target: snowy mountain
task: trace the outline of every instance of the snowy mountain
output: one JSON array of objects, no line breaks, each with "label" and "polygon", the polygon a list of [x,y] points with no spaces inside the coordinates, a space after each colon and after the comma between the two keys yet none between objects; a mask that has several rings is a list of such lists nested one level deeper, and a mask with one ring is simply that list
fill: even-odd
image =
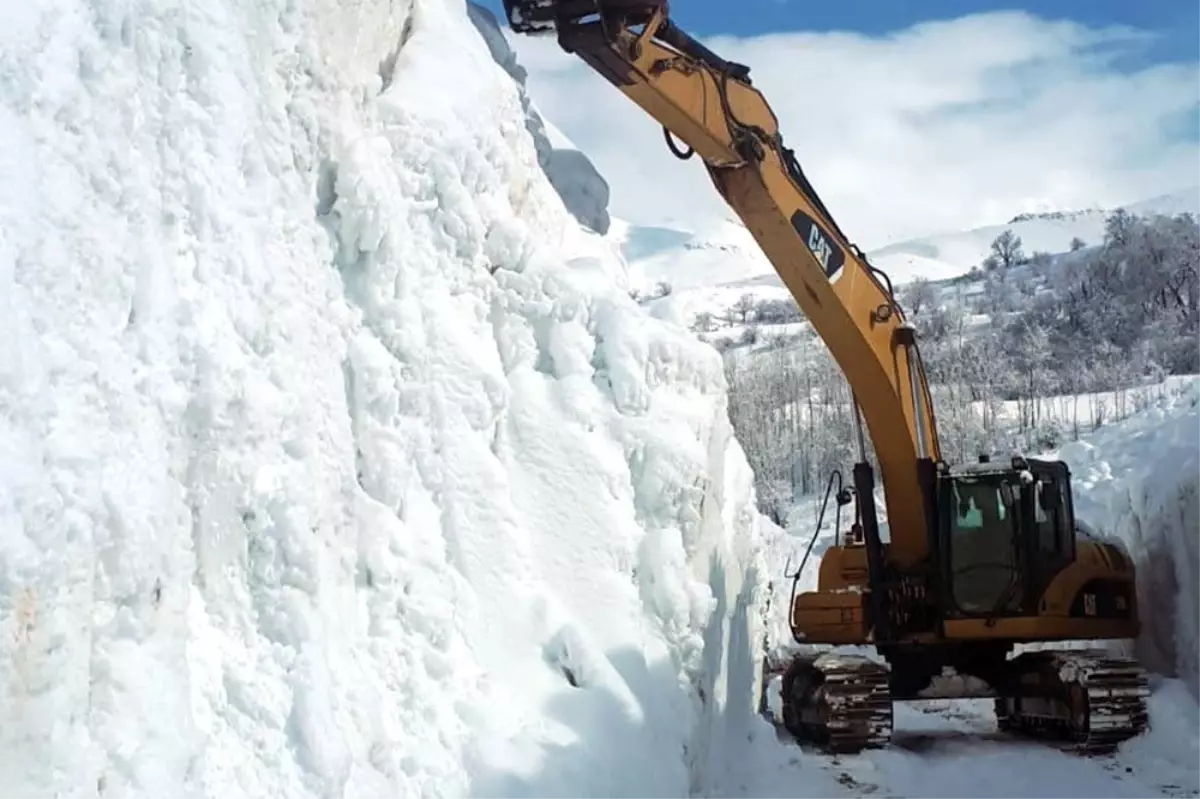
[{"label": "snowy mountain", "polygon": [[540,163],[525,96],[458,1],[140,5],[41,0],[10,16],[0,34],[0,172],[9,188],[0,201],[0,787],[5,795],[291,796],[524,794],[685,795],[728,713],[751,712],[758,523],[747,465],[728,425],[720,357],[686,332],[647,317],[629,297],[625,268],[602,239],[582,229]]},{"label": "snowy mountain", "polygon": [[[747,293],[758,297],[788,300],[791,296],[778,279],[757,243],[745,227],[731,220],[702,234],[662,227],[646,227],[631,225],[623,220],[615,220],[609,236],[629,266],[631,283],[655,316],[683,326],[690,325],[698,313],[707,312],[716,315],[723,313]],[[669,295],[658,299],[669,288]]]},{"label": "snowy mountain", "polygon": [[[720,316],[745,294],[768,299],[791,298],[766,258],[745,227],[734,221],[701,232],[637,226],[617,219],[610,234],[630,265],[631,278],[644,294],[654,297],[656,284],[668,284],[672,295],[653,304],[656,314],[687,324],[701,311]],[[997,224],[964,231],[948,231],[891,244],[866,252],[869,261],[888,275],[895,286],[903,286],[920,277],[933,281],[957,277],[980,265],[990,252],[990,245],[1001,232],[1010,229],[1022,239],[1024,252],[1065,253],[1076,236],[1088,244],[1101,242],[1108,210],[1093,209],[1074,212],[1055,212],[1019,215],[1005,224]],[[1137,215],[1191,213],[1200,215],[1200,186],[1125,205],[1126,210]]]},{"label": "snowy mountain", "polygon": [[[897,285],[909,282],[916,277],[934,280],[956,277],[981,264],[990,252],[990,244],[1007,229],[1020,237],[1026,254],[1041,252],[1052,254],[1067,252],[1074,237],[1090,245],[1102,242],[1106,218],[1114,209],[1091,209],[1076,212],[1057,212],[1018,215],[1007,223],[987,226],[967,231],[952,231],[888,245],[868,253],[872,263],[889,274]],[[1126,205],[1125,210],[1134,215],[1174,214],[1185,213],[1200,214],[1200,186],[1191,189],[1172,193]]]}]

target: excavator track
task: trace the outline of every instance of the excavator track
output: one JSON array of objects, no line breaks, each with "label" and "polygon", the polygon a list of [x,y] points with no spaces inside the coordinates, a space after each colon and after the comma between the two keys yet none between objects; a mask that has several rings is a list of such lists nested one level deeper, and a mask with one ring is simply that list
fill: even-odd
[{"label": "excavator track", "polygon": [[792,661],[782,679],[781,691],[783,724],[798,742],[815,744],[830,753],[851,753],[871,748],[884,748],[890,743],[893,719],[888,667],[864,657],[835,654],[822,654],[817,656],[801,656]]},{"label": "excavator track", "polygon": [[1002,730],[1025,736],[1055,740],[1079,754],[1100,755],[1111,753],[1124,741],[1141,734],[1149,725],[1146,701],[1149,691],[1145,673],[1135,661],[1110,655],[1102,651],[1077,650],[1027,652],[1013,659],[1013,688],[995,699],[995,709],[998,727]]}]

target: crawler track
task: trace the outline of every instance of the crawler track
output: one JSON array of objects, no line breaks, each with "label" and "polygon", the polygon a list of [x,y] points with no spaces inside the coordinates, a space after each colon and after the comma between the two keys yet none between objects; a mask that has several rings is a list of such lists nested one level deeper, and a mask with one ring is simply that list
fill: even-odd
[{"label": "crawler track", "polygon": [[825,751],[848,754],[870,748],[884,748],[890,743],[893,721],[893,711],[889,688],[889,676],[887,667],[863,657],[826,654],[809,658],[798,658],[790,664],[784,675],[781,688],[784,725],[797,741],[816,743]]},{"label": "crawler track", "polygon": [[1081,755],[1110,754],[1122,742],[1143,733],[1149,723],[1146,701],[1149,691],[1144,672],[1135,661],[1113,657],[1102,651],[1027,652],[1013,659],[1016,687],[994,701],[999,729],[1021,735],[1058,741]]}]

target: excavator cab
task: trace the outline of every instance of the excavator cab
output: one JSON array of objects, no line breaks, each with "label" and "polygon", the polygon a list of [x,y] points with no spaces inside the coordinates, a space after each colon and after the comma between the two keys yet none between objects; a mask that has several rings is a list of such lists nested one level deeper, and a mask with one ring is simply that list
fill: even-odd
[{"label": "excavator cab", "polygon": [[1075,552],[1074,522],[1068,468],[1060,461],[1014,458],[1011,464],[996,464],[984,455],[979,463],[944,471],[939,481],[939,547],[946,618],[962,618],[1037,615],[1040,598],[1053,579],[1074,560]]}]

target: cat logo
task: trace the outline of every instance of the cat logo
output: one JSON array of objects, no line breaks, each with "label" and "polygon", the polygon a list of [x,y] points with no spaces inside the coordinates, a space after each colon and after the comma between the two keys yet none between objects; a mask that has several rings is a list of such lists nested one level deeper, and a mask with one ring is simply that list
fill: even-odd
[{"label": "cat logo", "polygon": [[793,215],[791,219],[793,227],[828,279],[834,283],[839,276],[845,261],[844,252],[831,239],[821,226],[803,212],[798,210]]},{"label": "cat logo", "polygon": [[830,258],[832,254],[832,248],[821,232],[820,228],[814,225],[810,228],[807,246],[821,265],[823,271],[827,271]]}]

